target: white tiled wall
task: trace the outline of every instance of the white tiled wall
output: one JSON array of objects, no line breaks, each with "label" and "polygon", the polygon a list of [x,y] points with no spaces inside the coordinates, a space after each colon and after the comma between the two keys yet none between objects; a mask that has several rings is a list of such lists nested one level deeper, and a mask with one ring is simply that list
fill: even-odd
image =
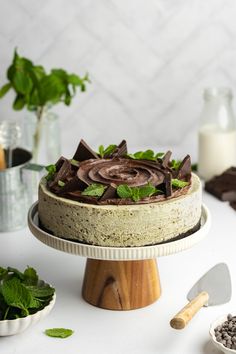
[{"label": "white tiled wall", "polygon": [[[78,95],[70,107],[57,107],[56,111],[60,114],[63,153],[72,153],[79,139],[83,137],[94,147],[100,144],[118,143],[122,138],[127,138],[131,147],[155,147],[181,145],[196,158],[197,145],[196,132],[202,101],[202,91],[205,86],[216,85],[231,86],[236,92],[236,0],[40,0],[0,0],[0,83],[4,83],[5,71],[11,60],[14,47],[18,47],[19,53],[48,68],[61,67],[80,74],[89,71],[92,82],[86,93]],[[18,119],[22,113],[13,112],[10,107],[13,97],[9,96],[0,101],[0,119],[7,117]]]}]

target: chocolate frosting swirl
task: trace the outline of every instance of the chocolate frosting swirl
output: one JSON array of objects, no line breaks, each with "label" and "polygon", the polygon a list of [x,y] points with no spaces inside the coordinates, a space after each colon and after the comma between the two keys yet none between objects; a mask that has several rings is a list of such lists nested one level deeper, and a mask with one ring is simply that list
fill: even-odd
[{"label": "chocolate frosting swirl", "polygon": [[125,184],[131,187],[137,187],[145,185],[149,183],[155,186],[163,183],[165,177],[165,173],[157,166],[140,161],[122,158],[115,158],[113,159],[108,159],[90,160],[82,162],[77,172],[77,175],[80,180],[89,185],[93,183],[101,183],[105,185],[109,185],[112,183],[116,185]]}]

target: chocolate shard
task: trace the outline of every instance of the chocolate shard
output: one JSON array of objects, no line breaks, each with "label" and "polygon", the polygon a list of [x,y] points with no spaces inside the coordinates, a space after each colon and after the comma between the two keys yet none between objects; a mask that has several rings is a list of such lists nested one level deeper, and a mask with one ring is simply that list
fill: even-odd
[{"label": "chocolate shard", "polygon": [[165,185],[166,197],[170,197],[172,194],[172,185],[171,181],[172,177],[170,172],[166,172],[168,173],[165,173],[165,179],[164,181]]},{"label": "chocolate shard", "polygon": [[170,160],[172,153],[171,151],[167,151],[165,155],[163,156],[162,161],[162,166],[165,168],[167,168],[170,161]]},{"label": "chocolate shard", "polygon": [[55,165],[56,167],[56,169],[57,173],[62,166],[64,162],[64,161],[68,160],[64,157],[62,155],[58,160]]},{"label": "chocolate shard", "polygon": [[115,184],[111,183],[107,188],[104,193],[99,199],[99,201],[107,200],[108,199],[112,199],[116,197],[116,190],[117,186]]},{"label": "chocolate shard", "polygon": [[183,179],[188,182],[191,180],[191,159],[189,155],[187,155],[183,160],[180,165],[178,169],[176,174],[176,178],[181,179]]},{"label": "chocolate shard", "polygon": [[60,188],[60,189],[57,193],[58,195],[62,195],[66,193],[72,192],[85,189],[87,186],[87,184],[86,184],[82,181],[76,176],[74,176],[74,177],[67,182],[66,182],[64,186]]},{"label": "chocolate shard", "polygon": [[122,141],[117,147],[113,153],[112,152],[111,157],[121,157],[127,155],[127,144],[126,140],[122,140]]},{"label": "chocolate shard", "polygon": [[51,180],[49,183],[49,187],[54,187],[58,185],[58,181],[60,180],[63,181],[68,177],[71,175],[71,165],[69,160],[65,159],[64,160],[60,159],[59,159],[58,163],[59,169],[57,173],[56,172],[55,177],[52,182]]},{"label": "chocolate shard", "polygon": [[91,159],[98,159],[99,157],[87,144],[82,138],[73,157],[73,159],[81,162],[82,161],[88,160]]}]

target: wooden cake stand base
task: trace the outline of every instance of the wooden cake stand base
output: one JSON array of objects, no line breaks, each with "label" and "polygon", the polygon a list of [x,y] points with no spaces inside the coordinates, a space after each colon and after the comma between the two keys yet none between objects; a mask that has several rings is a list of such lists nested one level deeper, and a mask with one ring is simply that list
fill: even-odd
[{"label": "wooden cake stand base", "polygon": [[96,246],[73,241],[55,236],[41,228],[38,217],[38,203],[35,203],[30,209],[28,215],[28,224],[31,231],[34,236],[46,245],[67,253],[87,257],[87,262],[84,277],[82,292],[83,298],[89,303],[100,308],[115,310],[129,310],[144,307],[153,303],[160,297],[161,291],[159,276],[155,258],[161,256],[165,256],[185,250],[192,247],[203,239],[207,234],[210,226],[211,220],[208,209],[202,204],[202,211],[201,226],[199,230],[188,236],[177,240],[155,245],[140,247],[108,247]]},{"label": "wooden cake stand base", "polygon": [[160,297],[161,291],[159,277],[156,260],[128,261],[117,261],[101,260],[87,259],[83,284],[82,291],[83,298],[89,303],[95,306],[106,309],[115,310],[129,310],[144,307],[153,303]]}]

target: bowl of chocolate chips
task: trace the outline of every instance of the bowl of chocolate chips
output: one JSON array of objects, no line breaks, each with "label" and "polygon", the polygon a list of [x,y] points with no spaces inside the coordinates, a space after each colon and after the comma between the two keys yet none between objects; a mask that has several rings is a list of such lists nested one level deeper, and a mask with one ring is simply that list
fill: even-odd
[{"label": "bowl of chocolate chips", "polygon": [[226,315],[224,315],[218,318],[211,324],[209,333],[213,343],[218,349],[227,354],[230,353],[236,353],[236,316],[233,316],[230,314]]}]

